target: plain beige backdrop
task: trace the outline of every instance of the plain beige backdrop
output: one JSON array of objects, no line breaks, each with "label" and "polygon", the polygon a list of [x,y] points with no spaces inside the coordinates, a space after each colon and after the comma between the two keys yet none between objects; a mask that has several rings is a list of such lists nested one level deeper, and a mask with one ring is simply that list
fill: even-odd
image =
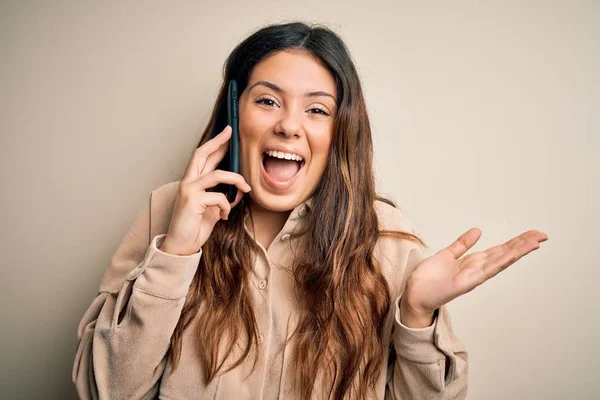
[{"label": "plain beige backdrop", "polygon": [[235,44],[256,28],[267,23],[299,19],[327,24],[346,39],[363,81],[373,126],[379,191],[396,199],[434,252],[474,225],[484,232],[474,250],[482,250],[531,228],[545,231],[551,239],[538,250],[482,286],[449,304],[457,332],[470,351],[470,399],[590,399],[599,397],[600,213],[600,3],[591,1],[455,1],[451,2],[367,1],[134,1],[129,2],[37,1],[0,2],[0,115],[2,184],[1,287],[1,399],[75,398],[71,377],[78,322],[95,295],[105,268],[132,220],[155,187],[180,178],[207,119],[220,81],[222,63]]}]

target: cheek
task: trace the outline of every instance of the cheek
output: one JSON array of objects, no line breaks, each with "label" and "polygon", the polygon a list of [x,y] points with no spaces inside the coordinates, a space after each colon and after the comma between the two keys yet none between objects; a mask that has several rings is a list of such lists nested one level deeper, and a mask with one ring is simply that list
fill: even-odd
[{"label": "cheek", "polygon": [[239,130],[241,150],[244,152],[241,154],[247,154],[253,147],[257,146],[262,137],[261,133],[260,124],[257,118],[250,112],[246,110],[240,110]]},{"label": "cheek", "polygon": [[330,128],[321,132],[309,136],[309,142],[313,159],[317,160],[326,160],[328,156],[333,137],[333,133]]},{"label": "cheek", "polygon": [[314,179],[320,181],[327,166],[332,138],[333,135],[329,130],[318,135],[310,135],[309,140],[311,151],[311,164],[310,172],[311,180]]},{"label": "cheek", "polygon": [[274,122],[272,120],[269,114],[258,108],[251,105],[249,105],[240,109],[239,130],[240,136],[240,140],[245,142],[250,145],[254,143],[262,141],[266,132],[272,130]]},{"label": "cheek", "polygon": [[259,143],[253,136],[246,135],[242,135],[241,125],[240,127],[240,171],[242,176],[248,181],[251,177],[250,178],[251,173],[257,172],[251,167],[256,164],[260,161],[257,149],[258,149]]},{"label": "cheek", "polygon": [[252,110],[246,109],[240,109],[239,131],[240,139],[240,164],[241,174],[248,182],[252,181],[251,175],[256,175],[260,171],[255,167],[261,160],[261,155],[258,150],[262,142],[264,129],[262,126],[260,116],[253,114]]}]

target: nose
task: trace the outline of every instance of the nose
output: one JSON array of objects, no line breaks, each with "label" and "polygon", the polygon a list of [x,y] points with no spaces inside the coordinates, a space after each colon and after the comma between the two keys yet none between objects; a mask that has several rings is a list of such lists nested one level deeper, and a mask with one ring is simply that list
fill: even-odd
[{"label": "nose", "polygon": [[292,110],[288,109],[282,115],[281,119],[277,123],[275,127],[275,133],[279,135],[284,136],[288,138],[300,137],[303,133],[303,128],[301,120],[301,117],[297,115],[297,113]]}]

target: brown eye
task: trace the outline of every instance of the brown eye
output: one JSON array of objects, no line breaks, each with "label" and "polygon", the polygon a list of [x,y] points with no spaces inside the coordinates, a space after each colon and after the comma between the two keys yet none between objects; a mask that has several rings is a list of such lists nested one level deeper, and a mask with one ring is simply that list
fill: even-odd
[{"label": "brown eye", "polygon": [[312,107],[314,108],[309,109],[309,113],[310,112],[314,114],[318,114],[326,116],[327,116],[331,115],[324,109],[316,107]]},{"label": "brown eye", "polygon": [[256,100],[255,101],[256,104],[262,104],[268,107],[273,107],[277,105],[277,104],[273,99],[266,97],[261,97]]}]

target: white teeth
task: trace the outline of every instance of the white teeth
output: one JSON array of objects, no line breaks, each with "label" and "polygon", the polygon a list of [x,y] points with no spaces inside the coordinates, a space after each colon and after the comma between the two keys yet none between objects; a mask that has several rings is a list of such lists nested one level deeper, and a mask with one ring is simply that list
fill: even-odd
[{"label": "white teeth", "polygon": [[266,152],[269,156],[274,157],[281,159],[284,159],[298,161],[303,161],[302,157],[296,154],[280,152],[280,151],[271,150]]}]

